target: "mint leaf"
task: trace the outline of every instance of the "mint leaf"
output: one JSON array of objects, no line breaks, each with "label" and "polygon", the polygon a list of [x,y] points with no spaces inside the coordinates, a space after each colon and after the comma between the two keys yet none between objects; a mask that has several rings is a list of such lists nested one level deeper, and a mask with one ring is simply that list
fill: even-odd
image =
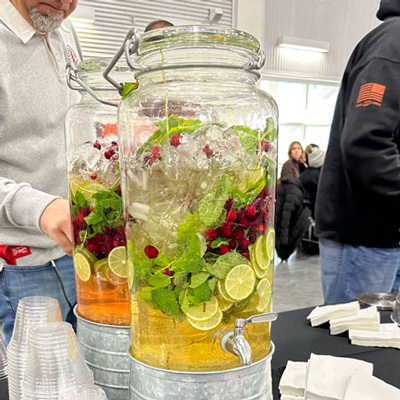
[{"label": "mint leaf", "polygon": [[248,260],[239,253],[234,251],[222,255],[218,258],[214,264],[207,264],[207,271],[215,277],[219,279],[224,279],[230,270],[234,267],[240,264],[248,264]]},{"label": "mint leaf", "polygon": [[240,125],[236,125],[235,124],[234,129],[239,137],[242,147],[246,149],[247,152],[251,153],[255,153],[258,149],[258,144],[260,136],[258,131],[256,131],[246,126]]},{"label": "mint leaf", "polygon": [[137,89],[139,85],[138,82],[127,82],[123,83],[123,86],[121,95],[122,99],[125,99],[132,91]]},{"label": "mint leaf", "polygon": [[161,289],[156,289],[152,291],[152,298],[154,302],[162,311],[171,316],[176,318],[180,318],[180,309],[178,301],[174,293],[168,289],[164,288],[159,288]]},{"label": "mint leaf", "polygon": [[212,278],[207,281],[210,288],[212,292],[215,290],[215,287],[217,283],[218,279],[215,277]]},{"label": "mint leaf", "polygon": [[154,260],[155,264],[162,267],[166,267],[170,262],[167,256],[161,251],[160,250],[158,255]]},{"label": "mint leaf", "polygon": [[148,275],[147,278],[147,282],[152,286],[156,288],[163,288],[169,286],[170,282],[171,282],[171,278],[165,274],[161,272],[156,272],[158,273]]},{"label": "mint leaf", "polygon": [[187,249],[175,263],[173,264],[172,269],[177,272],[189,272],[193,273],[200,272],[204,264],[202,249],[202,242],[198,235],[192,235],[189,245]]},{"label": "mint leaf", "polygon": [[266,121],[267,125],[266,131],[263,136],[262,139],[270,142],[274,141],[277,137],[277,130],[275,124],[275,123],[272,117],[268,117]]},{"label": "mint leaf", "polygon": [[196,288],[202,284],[209,278],[210,274],[206,272],[200,272],[191,275],[191,282],[189,286],[191,288]]},{"label": "mint leaf", "polygon": [[209,286],[207,281],[206,280],[203,284],[195,288],[189,290],[189,292],[200,300],[200,302],[206,302],[210,300],[212,295],[212,292]]},{"label": "mint leaf", "polygon": [[230,189],[230,180],[228,175],[223,175],[217,184],[217,187],[213,191],[208,194],[200,201],[199,208],[199,212],[201,220],[208,226],[212,227],[218,220],[220,216],[224,210],[224,205],[229,193]]},{"label": "mint leaf", "polygon": [[201,220],[199,214],[187,214],[184,222],[180,224],[177,232],[178,242],[181,247],[187,247],[193,234],[196,232],[202,232],[205,230],[205,226]]}]

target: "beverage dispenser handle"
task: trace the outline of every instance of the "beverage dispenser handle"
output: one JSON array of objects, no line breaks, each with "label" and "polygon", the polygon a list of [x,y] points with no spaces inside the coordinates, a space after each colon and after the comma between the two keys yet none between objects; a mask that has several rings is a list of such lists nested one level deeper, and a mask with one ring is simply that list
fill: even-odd
[{"label": "beverage dispenser handle", "polygon": [[236,319],[235,324],[235,329],[225,332],[220,339],[220,347],[226,352],[238,356],[241,364],[244,365],[251,365],[252,361],[251,346],[244,337],[245,327],[248,324],[266,322],[271,322],[276,320],[278,316],[276,312],[269,312],[271,313],[256,314],[246,319],[240,318]]}]

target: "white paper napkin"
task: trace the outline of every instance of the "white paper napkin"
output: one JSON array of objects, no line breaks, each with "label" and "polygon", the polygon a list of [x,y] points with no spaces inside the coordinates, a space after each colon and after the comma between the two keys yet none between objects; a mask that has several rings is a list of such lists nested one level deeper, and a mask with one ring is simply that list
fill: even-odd
[{"label": "white paper napkin", "polygon": [[400,390],[371,375],[367,375],[357,370],[349,381],[344,395],[343,400],[375,400],[379,399],[386,400],[400,400]]},{"label": "white paper napkin", "polygon": [[349,330],[349,337],[352,344],[363,346],[367,346],[388,347],[400,348],[400,330],[397,324],[392,323],[379,324],[379,331],[374,331],[352,330],[354,329]]},{"label": "white paper napkin", "polygon": [[279,389],[281,395],[300,396],[304,396],[306,381],[307,362],[298,362],[288,361],[284,372],[280,380]]},{"label": "white paper napkin", "polygon": [[282,394],[284,395],[281,395],[280,399],[283,400],[306,400],[304,396],[296,396],[288,395]]},{"label": "white paper napkin", "polygon": [[342,304],[322,306],[318,306],[312,310],[312,312],[306,318],[311,321],[312,327],[317,326],[329,321],[331,319],[336,318],[340,318],[355,315],[359,312],[360,306],[358,301]]},{"label": "white paper napkin", "polygon": [[339,334],[346,331],[350,329],[379,331],[380,315],[376,306],[372,306],[365,309],[359,310],[357,314],[352,316],[330,320],[330,331],[331,335]]},{"label": "white paper napkin", "polygon": [[309,360],[307,370],[305,395],[306,399],[315,400],[342,400],[347,386],[348,381],[351,376],[357,369],[367,376],[371,376],[373,371],[373,364],[364,361],[348,358],[344,358],[322,355],[317,355],[312,353]]}]

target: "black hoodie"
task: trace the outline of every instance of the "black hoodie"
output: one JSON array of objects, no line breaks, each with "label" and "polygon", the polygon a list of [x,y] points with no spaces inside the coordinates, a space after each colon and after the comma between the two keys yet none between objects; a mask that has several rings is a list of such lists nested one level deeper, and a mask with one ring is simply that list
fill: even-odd
[{"label": "black hoodie", "polygon": [[400,0],[381,0],[380,8],[376,16],[384,22],[364,37],[356,47],[351,56],[344,73],[333,119],[328,149],[319,184],[316,208],[316,232],[319,237],[329,239],[347,244],[371,247],[398,247],[400,239]]}]

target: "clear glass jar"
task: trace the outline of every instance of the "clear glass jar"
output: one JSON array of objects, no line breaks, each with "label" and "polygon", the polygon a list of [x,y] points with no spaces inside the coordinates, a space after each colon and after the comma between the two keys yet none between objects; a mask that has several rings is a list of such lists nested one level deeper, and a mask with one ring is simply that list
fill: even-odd
[{"label": "clear glass jar", "polygon": [[[104,59],[82,61],[78,66],[77,75],[85,87],[89,87],[104,103],[99,102],[85,90],[81,90],[82,96],[81,101],[70,108],[66,115],[66,135],[69,187],[74,244],[74,262],[77,291],[77,311],[80,317],[99,323],[114,325],[130,325],[129,297],[126,268],[126,240],[124,226],[119,170],[119,157],[117,127],[117,108],[120,97],[114,87],[104,80],[102,73],[109,61]],[[129,73],[129,69],[118,67],[119,76]],[[116,106],[108,105],[107,101]]]},{"label": "clear glass jar", "polygon": [[[250,35],[236,30],[211,27],[177,27],[145,33],[141,38],[137,54],[131,55],[130,64],[136,71],[139,87],[124,99],[119,106],[119,129],[122,189],[126,222],[128,261],[132,275],[128,278],[131,291],[131,352],[133,357],[151,366],[182,371],[210,371],[240,367],[238,358],[221,350],[219,342],[222,333],[234,328],[235,319],[271,311],[274,259],[274,208],[276,173],[276,155],[278,110],[275,102],[270,95],[256,88],[261,55],[258,41]],[[257,361],[269,354],[271,348],[269,324],[254,324],[246,327],[246,337],[252,349],[253,361]]]}]

